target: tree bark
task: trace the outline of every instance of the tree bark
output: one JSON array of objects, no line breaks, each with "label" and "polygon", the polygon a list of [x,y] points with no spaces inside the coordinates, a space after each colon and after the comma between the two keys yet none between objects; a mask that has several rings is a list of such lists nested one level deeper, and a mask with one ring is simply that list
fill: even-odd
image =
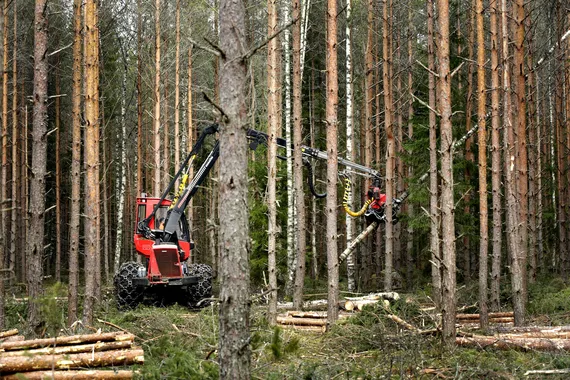
[{"label": "tree bark", "polygon": [[328,311],[327,324],[329,328],[335,323],[338,318],[339,278],[337,244],[337,186],[338,164],[337,131],[338,82],[337,59],[337,7],[336,0],[327,0],[326,20],[327,24],[326,43],[326,124],[327,128],[326,139],[327,152],[328,156],[327,167],[326,231],[327,243],[328,293]]},{"label": "tree bark", "polygon": [[246,102],[247,92],[247,60],[242,56],[247,49],[245,21],[245,7],[242,1],[221,0],[219,10],[220,34],[220,47],[224,54],[221,58],[220,75],[220,103],[225,114],[220,134],[220,209],[225,213],[220,219],[219,235],[221,256],[220,269],[221,279],[220,288],[220,345],[219,349],[220,379],[248,379],[250,362],[249,300],[249,238],[248,215],[242,211],[247,209],[247,145],[248,111]]},{"label": "tree bark", "polygon": [[[354,162],[355,160],[354,141],[355,143],[354,133],[353,118],[354,108],[353,103],[354,101],[353,88],[352,47],[352,0],[347,0],[346,17],[346,110],[346,155],[347,159]],[[356,291],[355,255],[352,252],[347,258],[347,283],[348,291],[352,292]],[[355,220],[347,214],[345,218],[346,230],[346,238],[347,246],[353,240],[356,225]],[[348,194],[348,199],[347,203],[350,209],[354,209],[354,194],[351,190]],[[354,182],[354,176],[349,174],[349,181]]]},{"label": "tree bark", "polygon": [[153,134],[154,138],[153,143],[154,173],[153,192],[154,196],[159,196],[161,192],[161,154],[160,150],[161,146],[161,135],[160,131],[161,113],[161,96],[160,92],[161,74],[161,37],[160,18],[161,0],[155,0],[155,76],[154,99],[154,130]]},{"label": "tree bark", "polygon": [[[279,105],[278,101],[277,76],[278,54],[277,45],[278,41],[276,37],[269,41],[267,49],[267,67],[268,101],[267,107],[268,129],[268,173],[267,192],[268,214],[268,266],[269,288],[271,289],[269,301],[268,320],[271,325],[275,324],[275,320],[277,312],[277,277],[276,270],[277,232],[276,184],[277,168],[277,154],[278,114]],[[268,14],[268,37],[276,33],[278,22],[277,9],[275,0],[268,0],[267,8]]]},{"label": "tree bark", "polygon": [[[47,49],[48,38],[47,17],[48,10],[46,0],[36,0],[35,5],[34,38],[34,78],[32,147],[33,151],[31,169],[30,188],[34,189],[30,194],[29,206],[30,228],[27,237],[27,275],[28,295],[31,300],[37,299],[42,292],[44,237],[45,195],[47,148],[47,107],[48,95],[47,78],[48,74]],[[35,327],[40,323],[41,317],[40,305],[35,302],[30,302],[28,308],[28,322],[30,326]]]},{"label": "tree bark", "polygon": [[69,236],[70,236],[69,251],[68,305],[68,325],[72,325],[77,320],[77,316],[79,276],[79,265],[78,261],[80,217],[80,192],[81,176],[80,172],[81,148],[81,80],[82,73],[81,68],[82,56],[81,49],[82,45],[81,40],[81,30],[82,26],[81,15],[82,0],[74,0],[73,8],[74,12],[73,20],[74,26],[73,59],[72,120],[72,151],[71,174],[71,200]]},{"label": "tree bark", "polygon": [[527,351],[544,351],[553,352],[570,350],[570,339],[555,339],[533,338],[516,339],[510,338],[504,338],[481,336],[474,336],[472,337],[460,337],[456,338],[456,342],[459,346],[480,348],[481,349],[485,349],[489,347],[493,348],[509,350],[511,349]]},{"label": "tree bark", "polygon": [[[180,167],[180,142],[181,138],[180,129],[180,0],[176,0],[176,34],[175,70],[175,90],[174,113],[174,172],[178,171]],[[179,179],[176,184],[176,188],[178,189]]]},{"label": "tree bark", "polygon": [[483,0],[476,0],[477,51],[477,79],[478,105],[477,109],[478,119],[478,145],[479,177],[479,209],[480,231],[479,270],[479,301],[481,329],[486,330],[488,327],[488,257],[488,217],[487,194],[487,150],[486,141],[487,137],[486,124],[486,101],[485,60],[484,15]]},{"label": "tree bark", "polygon": [[293,5],[293,19],[298,19],[293,28],[293,139],[294,146],[293,155],[293,167],[296,223],[295,236],[296,267],[294,293],[293,300],[295,305],[300,307],[302,303],[304,283],[306,268],[306,221],[305,204],[303,186],[302,140],[302,90],[301,53],[301,24],[300,20],[301,10],[301,4],[299,0],[294,0]]},{"label": "tree bark", "polygon": [[524,272],[523,264],[526,258],[522,257],[523,251],[520,245],[520,232],[519,221],[520,217],[519,206],[517,202],[517,185],[514,171],[516,166],[514,127],[511,121],[513,113],[512,111],[510,79],[511,72],[509,59],[508,38],[508,24],[506,0],[502,0],[501,4],[502,22],[502,42],[503,64],[504,128],[505,133],[504,140],[505,152],[506,160],[505,183],[507,202],[507,244],[510,255],[512,292],[513,296],[513,304],[515,315],[515,325],[519,326],[524,324],[525,304],[524,283],[523,276]]},{"label": "tree bark", "polygon": [[453,181],[453,158],[451,113],[451,87],[449,41],[449,0],[438,0],[437,4],[439,33],[438,55],[439,67],[439,108],[441,116],[440,128],[441,138],[441,166],[442,180],[441,203],[443,248],[442,253],[442,332],[444,344],[448,347],[453,346],[455,341],[456,278],[456,271],[455,262],[456,258],[455,241]]},{"label": "tree bark", "polygon": [[130,348],[133,344],[133,340],[128,341],[106,342],[100,342],[89,344],[63,346],[47,347],[29,350],[23,350],[7,351],[3,352],[2,357],[30,356],[43,355],[55,355],[75,353],[94,352],[116,350],[120,350]]},{"label": "tree bark", "polygon": [[499,61],[498,46],[499,42],[498,33],[498,9],[497,5],[499,0],[492,0],[490,3],[491,13],[490,20],[491,42],[491,101],[492,133],[491,142],[492,166],[492,206],[493,210],[492,221],[493,226],[492,237],[492,261],[490,298],[490,309],[497,312],[500,308],[500,290],[501,268],[502,238],[502,207],[501,194],[502,190],[501,181],[501,159],[500,136],[500,94]]},{"label": "tree bark", "polygon": [[430,231],[431,271],[433,294],[434,301],[437,309],[441,308],[442,302],[441,266],[442,262],[440,240],[440,224],[441,220],[439,203],[438,174],[437,141],[436,99],[435,66],[434,33],[434,0],[427,0],[427,12],[428,18],[427,22],[428,32],[428,66],[429,70],[428,75],[429,97],[429,129],[430,171],[430,182],[429,186],[430,196]]},{"label": "tree bark", "polygon": [[390,4],[388,0],[383,0],[383,79],[384,101],[384,121],[387,145],[386,178],[385,184],[386,198],[385,208],[386,222],[385,226],[386,232],[386,243],[384,277],[384,291],[392,291],[392,280],[394,245],[394,226],[392,222],[392,199],[394,198],[395,178],[395,143],[393,120],[393,104],[391,71],[392,59],[390,53],[390,47],[392,42],[391,33],[391,27],[389,19],[390,8]]},{"label": "tree bark", "polygon": [[100,208],[99,161],[99,95],[98,91],[99,67],[98,13],[96,0],[85,0],[85,46],[85,70],[84,74],[85,80],[85,162],[86,172],[85,187],[86,191],[85,198],[85,274],[85,299],[83,309],[83,320],[85,324],[91,325],[96,298],[97,288],[97,272],[99,271],[100,255],[99,230]]}]

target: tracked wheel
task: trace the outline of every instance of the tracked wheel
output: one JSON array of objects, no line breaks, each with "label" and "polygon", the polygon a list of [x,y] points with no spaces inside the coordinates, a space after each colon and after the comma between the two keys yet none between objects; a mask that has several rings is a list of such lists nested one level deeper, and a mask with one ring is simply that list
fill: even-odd
[{"label": "tracked wheel", "polygon": [[138,276],[139,267],[144,269],[144,266],[135,262],[127,262],[123,263],[114,277],[114,289],[115,297],[117,302],[118,308],[122,310],[135,308],[142,300],[144,289],[134,285],[132,280]]},{"label": "tracked wheel", "polygon": [[195,276],[199,277],[199,283],[188,286],[188,303],[190,307],[203,307],[209,305],[210,301],[201,301],[212,297],[212,269],[209,265],[203,264],[191,264],[189,267],[189,272],[190,276]]}]

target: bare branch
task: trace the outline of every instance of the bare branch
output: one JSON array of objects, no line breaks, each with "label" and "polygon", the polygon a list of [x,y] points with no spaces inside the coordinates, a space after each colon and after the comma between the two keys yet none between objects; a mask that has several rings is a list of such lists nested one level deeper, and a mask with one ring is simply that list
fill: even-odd
[{"label": "bare branch", "polygon": [[287,29],[296,22],[298,21],[298,17],[281,28],[270,36],[264,41],[253,48],[248,52],[244,54],[243,59],[248,59],[252,56],[259,50],[268,44],[271,40],[275,38],[285,30]]},{"label": "bare branch", "polygon": [[422,105],[429,109],[429,110],[433,112],[439,117],[441,117],[440,113],[436,110],[431,107],[425,102],[410,92],[410,94],[414,100],[418,102]]},{"label": "bare branch", "polygon": [[[188,38],[192,45],[197,48],[203,50],[212,54],[218,57],[223,57],[224,55],[220,48],[216,46],[213,49],[209,47],[198,44],[197,42],[190,38]],[[212,43],[206,39],[207,42],[211,45],[212,45]]]},{"label": "bare branch", "polygon": [[431,74],[438,78],[439,76],[439,74],[434,72],[424,65],[421,61],[418,60],[414,61],[426,70]]},{"label": "bare branch", "polygon": [[73,42],[55,51],[48,54],[47,53],[47,57],[50,57],[61,52],[62,51],[67,49],[73,45]]}]

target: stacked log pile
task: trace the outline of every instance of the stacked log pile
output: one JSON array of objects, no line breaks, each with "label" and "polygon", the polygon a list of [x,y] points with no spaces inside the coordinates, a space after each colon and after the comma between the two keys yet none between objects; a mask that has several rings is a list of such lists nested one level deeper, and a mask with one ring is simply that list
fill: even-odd
[{"label": "stacked log pile", "polygon": [[122,332],[102,333],[57,337],[56,338],[8,341],[9,338],[0,343],[0,379],[98,379],[131,379],[135,373],[131,370],[105,369],[96,370],[92,368],[103,367],[118,367],[144,363],[144,353],[142,349],[134,346],[134,335]]},{"label": "stacked log pile", "polygon": [[533,327],[527,327],[501,328],[496,331],[494,335],[490,336],[470,334],[456,338],[456,343],[460,346],[473,347],[482,349],[486,348],[507,349],[513,349],[527,351],[531,350],[544,351],[570,351],[570,326],[552,327],[542,327],[537,326]]},{"label": "stacked log pile", "polygon": [[[327,323],[327,312],[311,311],[288,311],[288,313],[277,316],[277,324],[298,330],[302,330],[320,332],[325,332]],[[339,313],[339,319],[344,319],[349,317],[350,313]]]}]

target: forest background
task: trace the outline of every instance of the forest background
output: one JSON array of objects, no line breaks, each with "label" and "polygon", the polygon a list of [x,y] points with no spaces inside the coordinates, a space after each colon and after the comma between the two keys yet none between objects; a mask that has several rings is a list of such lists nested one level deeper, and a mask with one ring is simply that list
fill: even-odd
[{"label": "forest background", "polygon": [[[570,269],[569,245],[570,187],[568,118],[570,114],[570,12],[565,1],[452,1],[449,11],[449,71],[442,77],[442,18],[429,1],[338,2],[338,61],[337,154],[382,171],[389,202],[407,189],[410,193],[397,223],[380,227],[341,267],[341,287],[352,292],[385,289],[427,290],[436,303],[454,307],[455,286],[479,281],[480,303],[495,311],[513,302],[516,324],[524,324],[528,285],[543,277],[567,280]],[[69,324],[78,319],[78,309],[89,324],[101,294],[121,262],[137,259],[132,240],[135,197],[142,192],[159,195],[202,128],[218,119],[220,89],[218,4],[214,1],[99,1],[95,8],[81,7],[82,1],[2,1],[2,130],[0,280],[0,329],[7,325],[3,306],[6,297],[27,292],[32,299],[40,295],[47,283],[61,282],[69,284]],[[248,115],[251,127],[266,132],[274,119],[279,135],[322,150],[330,149],[326,114],[328,62],[324,19],[328,4],[321,2],[287,3],[275,3],[278,23],[268,30],[271,13],[266,3],[249,2],[245,4],[248,69]],[[272,203],[266,191],[271,185],[263,150],[251,153],[248,177],[248,208],[252,289],[267,287],[268,255],[274,249],[279,296],[302,299],[304,281],[324,285],[327,253],[331,253],[324,202],[313,199],[296,177],[293,161],[277,163],[275,225],[269,226]],[[196,246],[192,260],[219,267],[219,225],[225,213],[218,200],[218,180],[214,171],[188,211]],[[365,225],[363,220],[352,221],[339,214],[334,242],[341,251]],[[452,136],[438,123],[445,118],[442,81],[445,77],[451,87],[449,116]],[[354,177],[354,209],[363,203],[368,181]],[[294,48],[293,25],[300,25],[300,65],[297,72],[291,59]],[[302,83],[298,115],[292,105],[295,77]],[[325,165],[316,163],[315,174],[318,186],[326,187]],[[30,326],[42,325],[41,311],[30,305]],[[479,131],[462,145],[453,145],[477,124]],[[296,276],[301,256],[307,258],[307,276]],[[38,69],[45,73],[45,88],[39,88]],[[33,37],[39,27],[45,31],[45,42]],[[430,171],[429,185],[421,176]],[[269,86],[268,72],[277,78]],[[277,52],[269,65],[270,49]],[[99,99],[90,97],[96,87]],[[45,18],[38,25],[38,11]],[[297,118],[300,129],[292,131]]]}]

